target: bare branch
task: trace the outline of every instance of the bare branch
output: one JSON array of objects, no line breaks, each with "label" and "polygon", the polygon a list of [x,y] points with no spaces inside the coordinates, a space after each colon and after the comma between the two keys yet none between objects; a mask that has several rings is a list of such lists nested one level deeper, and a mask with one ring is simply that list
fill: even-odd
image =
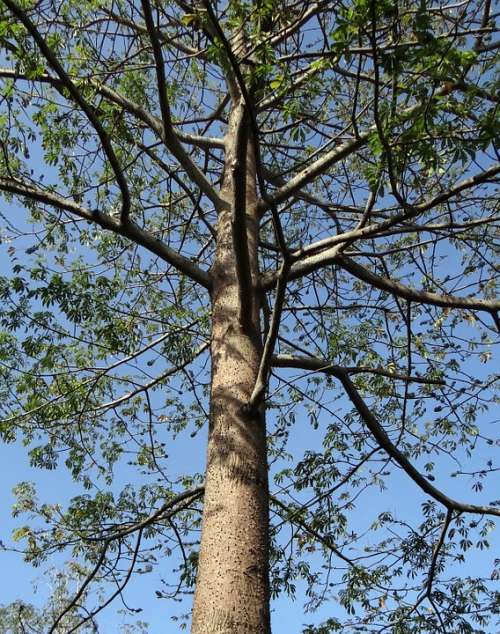
[{"label": "bare branch", "polygon": [[85,541],[91,542],[96,541],[104,541],[109,542],[120,539],[140,530],[143,530],[157,521],[166,520],[183,510],[185,507],[201,497],[204,493],[204,485],[189,490],[175,496],[165,501],[163,505],[153,513],[138,522],[122,526],[114,532],[108,535],[100,537],[84,537]]},{"label": "bare branch", "polygon": [[173,375],[185,367],[201,354],[209,347],[208,343],[202,345],[185,361],[167,370],[147,384],[142,385],[128,393],[112,401],[100,405],[91,411],[98,411],[111,409],[129,400],[138,394],[147,391],[168,377]]},{"label": "bare branch", "polygon": [[431,595],[433,582],[435,577],[437,562],[440,552],[444,544],[447,532],[452,519],[453,512],[452,509],[448,509],[447,513],[440,535],[439,539],[437,543],[434,548],[433,556],[430,567],[426,587],[426,596],[430,597]]},{"label": "bare branch", "polygon": [[90,613],[75,626],[66,633],[70,634],[80,629],[80,627],[92,619],[112,602],[118,595],[120,595],[128,583],[134,570],[138,555],[142,537],[143,529],[140,529],[136,540],[136,544],[133,553],[132,560],[126,575],[122,583],[117,588],[115,592],[103,603],[96,609]]},{"label": "bare branch", "polygon": [[295,510],[289,508],[275,496],[270,495],[271,502],[280,508],[282,512],[286,513],[284,518],[302,528],[306,532],[313,536],[315,539],[329,550],[333,552],[336,556],[350,566],[355,564],[348,558],[333,544],[332,540],[322,535],[316,530],[309,525],[300,518],[300,510]]},{"label": "bare branch", "polygon": [[57,626],[68,612],[75,607],[79,600],[83,595],[86,589],[98,573],[103,563],[108,549],[110,545],[110,541],[106,541],[104,544],[96,564],[84,581],[75,595],[68,605],[59,615],[48,632],[48,634],[52,634],[57,630]]}]

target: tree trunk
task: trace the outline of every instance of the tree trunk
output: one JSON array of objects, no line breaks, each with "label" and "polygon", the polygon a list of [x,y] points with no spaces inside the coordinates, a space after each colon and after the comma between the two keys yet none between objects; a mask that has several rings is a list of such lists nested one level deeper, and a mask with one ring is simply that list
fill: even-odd
[{"label": "tree trunk", "polygon": [[217,227],[217,252],[212,274],[212,361],[211,416],[209,431],[202,534],[191,634],[270,634],[268,559],[269,555],[267,462],[264,412],[262,408],[257,412],[248,412],[245,408],[255,384],[262,353],[259,318],[260,311],[259,296],[256,281],[258,272],[257,245],[259,220],[256,208],[255,159],[252,146],[241,127],[242,110],[235,106],[230,120],[226,152],[226,167],[222,191],[229,208],[220,212]]}]

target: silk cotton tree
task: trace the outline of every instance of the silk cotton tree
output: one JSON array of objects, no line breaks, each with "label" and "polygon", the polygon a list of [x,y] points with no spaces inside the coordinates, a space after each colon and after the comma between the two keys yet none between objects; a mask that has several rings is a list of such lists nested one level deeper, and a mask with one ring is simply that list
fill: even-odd
[{"label": "silk cotton tree", "polygon": [[[202,1],[1,0],[2,79],[0,186],[2,192],[1,433],[5,442],[24,447],[33,468],[70,472],[73,489],[66,502],[28,481],[16,485],[14,541],[3,540],[34,566],[66,565],[75,585],[41,621],[35,609],[4,608],[20,631],[97,631],[101,611],[121,602],[134,613],[134,584],[150,579],[150,593],[158,597],[157,614],[170,632],[167,615],[181,618],[163,599],[192,601],[192,633],[270,633],[270,598],[307,586],[303,632],[484,632],[495,607],[492,565],[466,567],[488,544],[488,535],[500,510],[487,483],[494,472],[490,403],[494,401],[491,350],[499,326],[493,234],[499,218],[495,194],[500,168],[495,138],[498,91],[495,82],[495,18],[489,0],[453,3],[374,0],[297,2],[292,0]],[[206,464],[199,438],[207,440]]]}]

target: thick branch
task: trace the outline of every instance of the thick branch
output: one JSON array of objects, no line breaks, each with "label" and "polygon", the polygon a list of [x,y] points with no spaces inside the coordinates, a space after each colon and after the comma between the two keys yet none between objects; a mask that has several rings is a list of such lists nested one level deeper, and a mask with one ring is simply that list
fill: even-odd
[{"label": "thick branch", "polygon": [[103,228],[129,239],[153,253],[172,266],[207,289],[211,288],[211,281],[208,273],[199,267],[189,259],[169,247],[151,234],[131,221],[124,225],[112,217],[97,210],[90,210],[77,204],[72,200],[25,182],[4,177],[0,177],[0,190],[5,191],[40,202],[70,213],[91,223],[95,223]]},{"label": "thick branch", "polygon": [[248,118],[244,103],[240,99],[240,103],[236,106],[231,114],[229,126],[227,155],[229,161],[227,168],[231,181],[230,192],[231,216],[231,231],[235,266],[238,283],[239,309],[239,321],[245,331],[250,332],[253,300],[253,283],[250,259],[247,220],[248,206],[247,188],[248,152],[249,148],[248,129]]},{"label": "thick branch", "polygon": [[[405,212],[378,223],[372,223],[356,229],[325,238],[302,248],[291,253],[291,257],[296,261],[290,272],[290,279],[296,279],[314,270],[335,262],[339,252],[337,246],[346,243],[352,244],[355,240],[370,238],[382,235],[387,235],[388,230],[421,214],[445,202],[464,191],[488,181],[500,174],[500,164],[496,164],[490,168],[480,173],[461,181],[449,189],[436,195],[427,201],[414,205],[409,205]],[[262,286],[267,289],[275,283],[269,275]]]},{"label": "thick branch", "polygon": [[[370,224],[360,228],[330,237],[296,251],[290,254],[295,261],[290,270],[289,280],[301,278],[311,272],[335,263],[366,282],[380,289],[389,291],[398,296],[415,301],[451,308],[465,308],[487,312],[491,314],[499,331],[500,323],[498,316],[500,302],[462,298],[416,290],[388,279],[379,277],[353,261],[341,255],[342,245],[346,243],[352,244],[356,240],[375,236],[444,202],[463,191],[488,181],[500,173],[500,164],[496,164],[487,170],[462,181],[447,191],[439,193],[431,199],[417,205],[409,206],[405,212],[383,222]],[[271,289],[276,283],[276,274],[264,275],[261,280],[261,287],[265,290]]]},{"label": "thick branch", "polygon": [[500,308],[500,302],[496,301],[471,298],[464,298],[451,295],[444,295],[412,288],[393,280],[379,276],[368,269],[360,265],[353,260],[344,256],[336,258],[336,263],[344,269],[359,279],[372,286],[391,293],[395,296],[423,304],[428,304],[448,308],[456,308],[468,309],[487,312],[492,315],[498,326],[498,320],[497,315]]},{"label": "thick branch", "polygon": [[267,334],[255,385],[248,404],[249,408],[252,409],[259,405],[263,400],[268,380],[269,371],[272,363],[272,357],[278,336],[281,320],[281,316],[285,298],[287,279],[287,275],[289,268],[289,263],[286,258],[282,264],[279,272],[277,289],[269,330]]},{"label": "thick branch", "polygon": [[358,366],[350,367],[333,365],[326,360],[313,357],[298,357],[290,355],[275,355],[272,360],[273,367],[286,367],[295,368],[299,367],[308,370],[317,371],[335,376],[340,372],[344,372],[349,375],[362,374],[372,374],[410,383],[410,382],[431,385],[445,385],[445,381],[440,379],[429,379],[424,377],[401,374],[389,371],[382,368],[373,368],[365,366]]},{"label": "thick branch", "polygon": [[[361,148],[365,144],[372,132],[371,129],[358,138],[350,141],[325,153],[323,156],[305,168],[276,191],[270,200],[275,205],[282,203],[290,197],[297,194],[302,188],[315,179],[318,175],[322,174],[334,164],[342,160]],[[259,205],[259,212],[262,213],[268,209],[271,204],[263,201]]]},{"label": "thick branch", "polygon": [[[377,131],[377,126],[373,125],[355,139],[349,141],[327,152],[315,161],[302,170],[276,191],[270,201],[260,201],[259,210],[263,214],[269,207],[271,202],[277,204],[286,200],[327,170],[333,165],[349,156],[365,145],[372,134]],[[482,176],[486,175],[490,177],[497,174],[500,170],[498,163],[495,167],[461,183],[456,187],[440,194],[427,203],[412,207],[419,213],[449,199],[453,195],[483,180]],[[421,102],[400,113],[400,120],[407,120],[424,107]],[[457,90],[458,86],[442,85],[433,95],[434,99],[449,94],[450,90]],[[393,219],[397,222],[401,221],[399,216]]]}]

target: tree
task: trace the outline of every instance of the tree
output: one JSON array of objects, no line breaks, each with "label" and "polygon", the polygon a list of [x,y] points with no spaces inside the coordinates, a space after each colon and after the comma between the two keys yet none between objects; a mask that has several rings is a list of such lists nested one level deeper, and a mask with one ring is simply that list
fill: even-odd
[{"label": "tree", "polygon": [[[500,509],[483,486],[495,471],[487,406],[493,401],[494,379],[488,376],[490,349],[499,326],[493,229],[499,221],[495,189],[500,171],[496,144],[495,21],[489,0],[472,0],[454,4],[380,0],[323,1],[263,0],[245,1],[1,0],[0,35],[3,50],[0,189],[5,197],[2,238],[11,267],[1,280],[2,438],[23,441],[33,467],[68,469],[79,492],[65,505],[27,481],[17,485],[15,514],[29,517],[14,535],[29,562],[39,565],[61,552],[82,575],[78,591],[45,626],[35,614],[31,627],[53,632],[85,628],[142,573],[158,568],[169,583],[151,593],[176,599],[195,588],[192,633],[270,632],[270,597],[293,590],[301,579],[309,584],[308,610],[335,599],[332,617],[303,631],[484,632],[496,605],[488,570],[474,575],[458,566],[471,552],[488,547],[487,536]],[[176,461],[176,445],[208,428],[207,463],[203,475]],[[414,511],[366,507],[366,499],[388,503],[382,489],[402,490],[408,480],[413,488]],[[456,479],[473,478],[473,492],[452,489]],[[375,486],[380,497],[365,497]]]}]

